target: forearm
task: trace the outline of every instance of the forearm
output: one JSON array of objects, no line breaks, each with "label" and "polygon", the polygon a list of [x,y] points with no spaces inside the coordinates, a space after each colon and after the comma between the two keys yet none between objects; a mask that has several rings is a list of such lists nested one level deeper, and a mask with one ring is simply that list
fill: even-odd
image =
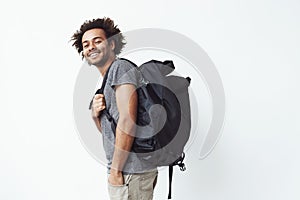
[{"label": "forearm", "polygon": [[93,99],[92,104],[92,113],[91,111],[92,118],[97,128],[100,132],[101,134],[102,130],[101,125],[101,121],[99,117],[101,111],[105,109],[105,102],[104,95],[102,94],[96,94]]},{"label": "forearm", "polygon": [[131,150],[134,139],[134,134],[135,132],[134,125],[131,120],[128,120],[128,118],[126,119],[119,119],[116,131],[116,135],[115,148],[113,156],[111,173],[121,173],[126,162],[129,154]]},{"label": "forearm", "polygon": [[92,117],[94,122],[95,122],[95,124],[100,133],[102,133],[101,121],[100,120],[98,117]]}]

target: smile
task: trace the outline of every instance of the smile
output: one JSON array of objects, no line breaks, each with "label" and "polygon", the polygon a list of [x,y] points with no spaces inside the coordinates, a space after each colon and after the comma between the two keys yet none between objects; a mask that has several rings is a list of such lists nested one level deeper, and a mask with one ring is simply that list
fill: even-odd
[{"label": "smile", "polygon": [[93,58],[97,57],[100,53],[101,52],[92,52],[94,53],[90,53],[88,56],[88,57]]}]

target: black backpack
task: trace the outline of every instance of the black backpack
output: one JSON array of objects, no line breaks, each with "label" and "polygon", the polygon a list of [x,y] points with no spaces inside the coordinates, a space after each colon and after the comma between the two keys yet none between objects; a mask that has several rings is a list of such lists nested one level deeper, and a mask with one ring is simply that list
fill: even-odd
[{"label": "black backpack", "polygon": [[[145,63],[138,67],[132,62],[123,58],[119,58],[127,61],[136,66],[141,76],[141,86],[136,90],[138,95],[137,126],[136,134],[131,151],[137,154],[143,165],[156,167],[165,166],[169,166],[169,192],[168,199],[171,199],[171,187],[173,171],[173,166],[178,165],[181,171],[185,171],[185,166],[183,162],[185,155],[183,151],[184,147],[188,140],[190,135],[191,123],[190,105],[188,89],[191,80],[189,77],[185,78],[179,76],[169,75],[175,68],[172,61],[162,61],[152,60]],[[117,124],[105,108],[100,114],[104,114],[111,123],[111,127],[115,134]],[[109,68],[104,77],[101,88],[97,90],[95,94],[102,94],[105,86],[109,70]],[[91,100],[90,109],[92,104]]]}]

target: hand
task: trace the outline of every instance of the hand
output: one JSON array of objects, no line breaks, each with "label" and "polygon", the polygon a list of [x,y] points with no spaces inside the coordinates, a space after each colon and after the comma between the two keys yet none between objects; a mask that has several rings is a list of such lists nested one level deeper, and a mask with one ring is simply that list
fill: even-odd
[{"label": "hand", "polygon": [[93,99],[92,108],[92,116],[93,118],[97,118],[98,117],[100,112],[105,109],[105,99],[103,94],[96,94]]},{"label": "hand", "polygon": [[111,169],[111,172],[109,176],[108,181],[111,185],[115,186],[119,186],[124,185],[124,180],[122,172],[113,172]]}]

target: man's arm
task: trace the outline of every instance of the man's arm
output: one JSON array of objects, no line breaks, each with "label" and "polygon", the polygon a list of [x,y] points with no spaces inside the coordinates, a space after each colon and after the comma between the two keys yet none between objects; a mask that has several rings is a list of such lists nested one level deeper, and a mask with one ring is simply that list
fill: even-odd
[{"label": "man's arm", "polygon": [[119,118],[116,130],[116,136],[115,147],[110,174],[109,180],[110,184],[115,185],[120,185],[124,184],[124,182],[122,174],[122,170],[125,164],[131,149],[135,134],[136,118],[138,100],[135,86],[131,84],[124,84],[122,85],[116,86],[116,100],[117,106],[119,113]]},{"label": "man's arm", "polygon": [[101,126],[101,122],[98,116],[99,116],[100,112],[104,109],[105,109],[105,102],[104,95],[102,94],[96,94],[93,99],[92,108],[92,117],[96,125],[97,129],[101,132],[102,132]]}]

